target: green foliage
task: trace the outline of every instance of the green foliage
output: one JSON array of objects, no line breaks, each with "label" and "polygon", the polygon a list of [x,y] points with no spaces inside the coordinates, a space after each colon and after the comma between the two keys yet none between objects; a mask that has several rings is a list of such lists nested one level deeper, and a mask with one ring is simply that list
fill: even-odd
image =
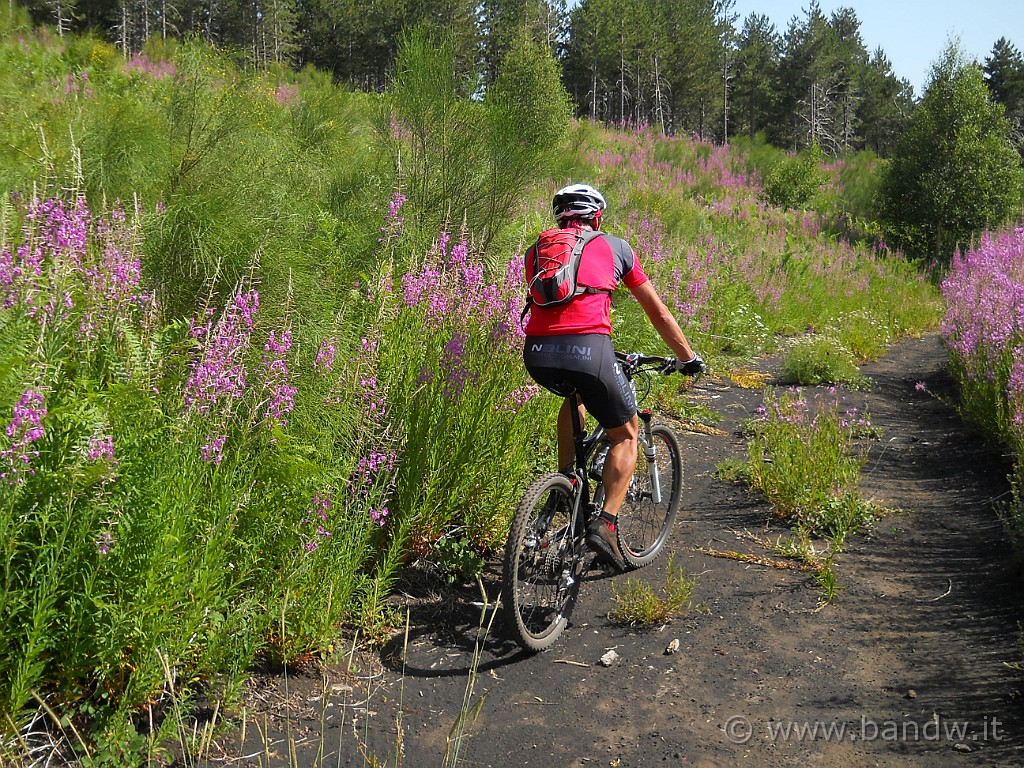
[{"label": "green foliage", "polygon": [[[396,423],[400,425],[406,458],[399,466],[396,503],[401,520],[395,524],[408,539],[401,544],[425,553],[454,526],[479,550],[493,550],[504,542],[518,491],[526,483],[537,439],[556,404],[554,399],[530,397],[535,388],[527,386],[518,344],[506,337],[509,319],[503,314],[494,315],[480,306],[479,288],[468,288],[453,280],[452,284],[439,286],[436,301],[452,309],[441,316],[426,302],[401,311],[402,299],[392,295],[395,306],[384,308],[390,319],[382,328],[381,364],[389,376],[389,400]],[[420,275],[443,273],[445,262],[467,247],[465,241],[446,252],[442,244],[436,244]]]},{"label": "green foliage", "polygon": [[1019,152],[1024,156],[1024,137],[1021,136],[1020,129],[1024,123],[1024,57],[1017,48],[1004,37],[1000,37],[993,46],[990,56],[986,57],[984,65],[984,76],[994,101],[1005,106],[1007,118],[1016,129],[1014,139]]},{"label": "green foliage", "polygon": [[[848,536],[869,529],[877,517],[885,511],[862,499],[857,491],[859,472],[866,454],[854,441],[871,426],[855,408],[840,414],[838,398],[809,401],[800,390],[793,389],[778,395],[768,392],[759,417],[749,422],[748,459],[746,463],[726,462],[719,466],[718,473],[722,479],[742,482],[763,493],[775,512],[789,521],[793,529],[793,535],[764,546],[782,556],[793,559],[811,567],[825,602],[832,602],[841,590],[836,573],[834,559]],[[823,553],[812,542],[812,537],[828,537]]]},{"label": "green foliage", "polygon": [[814,200],[814,207],[827,221],[827,228],[837,236],[852,241],[864,242],[874,246],[884,240],[882,228],[877,221],[879,196],[884,178],[885,164],[869,149],[853,155],[845,157],[824,167],[829,179]]},{"label": "green foliage", "polygon": [[648,582],[627,577],[625,586],[620,590],[613,582],[613,598],[614,606],[608,615],[609,620],[616,624],[631,626],[653,627],[670,622],[692,607],[692,594],[697,584],[697,579],[687,577],[684,568],[675,565],[674,555],[669,558],[664,585],[657,591]]},{"label": "green foliage", "polygon": [[[834,559],[841,547],[842,539],[828,542],[825,548],[821,550],[811,541],[810,532],[807,528],[798,527],[794,535],[779,539],[770,545],[770,550],[783,557],[795,560],[813,569],[813,576],[821,591],[823,603],[833,603],[842,588],[838,581]],[[845,537],[846,531],[841,534]]]},{"label": "green foliage", "polygon": [[468,540],[460,536],[458,530],[453,530],[434,543],[431,555],[432,560],[442,572],[449,582],[473,580],[482,574],[485,564],[484,559],[477,553]]},{"label": "green foliage", "polygon": [[866,382],[865,378],[858,369],[852,353],[838,338],[827,334],[809,336],[794,340],[787,349],[783,360],[781,376],[783,383],[796,385],[845,384],[855,387],[865,386]]},{"label": "green foliage", "polygon": [[[0,485],[0,527],[9,543],[0,564],[0,610],[7,630],[0,645],[1,712],[7,722],[21,723],[35,694],[63,702],[103,734],[163,690],[170,667],[182,696],[200,679],[209,684],[244,671],[261,652],[286,660],[326,645],[344,621],[355,621],[372,586],[371,561],[381,530],[372,513],[387,503],[391,485],[356,463],[359,457],[388,446],[367,428],[366,413],[353,404],[362,387],[349,367],[307,383],[286,433],[274,413],[289,375],[286,359],[270,366],[274,345],[240,343],[230,354],[248,388],[232,400],[196,406],[196,383],[204,346],[232,325],[229,308],[218,320],[206,315],[193,323],[165,322],[131,269],[138,252],[142,213],[128,226],[119,212],[92,218],[84,206],[35,206],[32,220],[16,217],[4,200],[3,253],[41,253],[40,274],[17,271],[0,315],[0,337],[7,341],[0,353],[0,396],[17,424],[37,418],[40,432],[25,438],[32,449],[3,437],[4,478]],[[53,228],[82,233],[63,249],[53,247]],[[17,415],[31,392],[39,397],[28,414]],[[269,329],[257,326],[251,331],[265,339]],[[333,397],[335,408],[323,409],[325,396]],[[11,219],[26,222],[19,235]],[[332,509],[331,497],[347,502]]]},{"label": "green foliage", "polygon": [[857,146],[885,158],[890,158],[900,137],[906,130],[909,120],[916,107],[916,99],[913,88],[907,79],[898,77],[893,71],[891,60],[879,47],[872,52],[862,75],[859,92],[864,96],[857,109],[859,129],[863,139]]},{"label": "green foliage", "polygon": [[763,139],[763,132],[770,123],[777,108],[778,92],[775,86],[778,80],[782,43],[781,37],[767,16],[751,13],[743,20],[736,46],[735,80],[733,84],[731,121],[735,134],[752,140],[760,134]]},{"label": "green foliage", "polygon": [[673,3],[641,2],[620,3],[607,0],[585,0],[574,5],[570,12],[564,80],[575,97],[578,114],[616,124],[657,126],[659,130],[688,131],[703,137],[722,136],[721,66],[725,55],[724,43],[732,33],[723,10],[710,0],[688,0]]},{"label": "green foliage", "polygon": [[833,562],[835,552],[831,549],[821,566],[815,572],[815,580],[818,584],[822,592],[822,598],[825,603],[830,603],[834,602],[842,588],[838,581]]},{"label": "green foliage", "polygon": [[732,458],[726,458],[717,465],[715,471],[715,477],[725,482],[749,482],[750,475],[748,462],[744,460]]},{"label": "green foliage", "polygon": [[453,49],[449,40],[433,40],[424,29],[419,28],[406,34],[402,39],[389,101],[379,119],[379,130],[382,137],[390,137],[390,147],[403,189],[410,199],[410,210],[426,228],[436,230],[443,222],[460,220],[469,212],[476,216],[480,167],[485,161],[481,137],[484,133],[484,115],[480,105],[468,99],[476,83],[459,76],[455,66]]},{"label": "green foliage", "polygon": [[1010,477],[1012,491],[1010,500],[999,502],[996,506],[996,511],[1012,547],[1014,560],[1018,566],[1024,565],[1024,465],[1016,461],[1013,473]]},{"label": "green foliage", "polygon": [[484,234],[484,246],[489,243],[508,215],[515,211],[525,189],[532,188],[556,161],[558,153],[564,151],[571,113],[568,96],[561,85],[558,65],[548,46],[535,43],[524,35],[517,38],[505,59],[496,82],[487,91],[484,104],[487,111],[489,178],[487,185],[490,195],[486,205],[488,219]]},{"label": "green foliage", "polygon": [[931,257],[947,263],[955,250],[970,247],[973,238],[986,228],[994,229],[1020,215],[1024,201],[1024,170],[1010,138],[1010,127],[1002,107],[993,104],[978,67],[965,61],[955,45],[951,45],[934,67],[924,98],[912,117],[910,127],[897,146],[883,190],[885,218],[895,241],[912,255]]},{"label": "green foliage", "polygon": [[570,113],[567,97],[559,81],[557,65],[548,48],[519,36],[506,57],[498,80],[488,88],[482,105],[469,98],[477,83],[458,78],[453,49],[446,39],[437,44],[421,29],[403,38],[387,113],[380,116],[379,129],[387,141],[402,191],[409,196],[410,213],[420,227],[431,232],[450,222],[463,222],[469,233],[486,247],[505,225],[507,217],[519,206],[524,190],[534,187],[556,158],[565,141]]},{"label": "green foliage", "polygon": [[854,409],[841,414],[838,399],[816,404],[808,401],[799,390],[783,392],[778,398],[771,393],[766,395],[761,417],[750,423],[751,434],[748,444],[750,486],[763,492],[775,511],[804,529],[845,533],[851,524],[843,522],[858,518],[849,509],[857,506],[856,488],[863,457],[855,446],[853,427],[865,421]]},{"label": "green foliage", "polygon": [[772,204],[782,208],[800,208],[807,205],[825,182],[827,178],[820,167],[822,155],[819,145],[815,144],[797,155],[783,160],[774,166],[765,179],[764,193],[766,200]]},{"label": "green foliage", "polygon": [[27,13],[21,5],[17,5],[9,3],[5,6],[0,7],[0,36],[9,36],[21,32],[27,32],[31,26],[31,22]]},{"label": "green foliage", "polygon": [[747,173],[752,174],[761,179],[765,178],[773,168],[781,164],[790,156],[784,151],[770,144],[762,131],[751,137],[739,136],[732,139],[731,144],[742,162]]},{"label": "green foliage", "polygon": [[[824,328],[822,342],[834,341],[836,347],[832,354],[838,361],[835,365],[837,378],[823,378],[822,381],[842,382],[851,384],[864,383],[863,377],[852,369],[850,363],[860,364],[880,357],[899,332],[883,319],[866,308],[842,314]],[[794,383],[821,383],[809,381],[798,381]],[[822,350],[826,356],[830,355],[826,350]],[[849,357],[845,354],[848,349]]]},{"label": "green foliage", "polygon": [[481,92],[490,89],[505,72],[509,55],[520,36],[560,57],[560,79],[573,95],[575,112],[611,124],[658,127],[661,131],[727,143],[729,136],[765,134],[779,146],[798,148],[817,141],[832,156],[867,147],[885,156],[913,106],[913,89],[896,75],[882,50],[866,47],[855,10],[841,7],[827,17],[815,3],[781,31],[764,15],[751,13],[740,23],[731,5],[711,0],[658,1],[564,0],[484,0],[430,0],[369,4],[352,0],[282,0],[257,8],[247,3],[221,3],[200,13],[197,3],[175,3],[154,11],[145,4],[27,0],[36,24],[60,24],[59,44],[74,48],[70,32],[103,31],[110,43],[131,54],[151,55],[159,45],[173,45],[173,39],[218,41],[241,69],[282,74],[288,65],[316,66],[350,88],[376,93],[384,91],[396,68],[404,32],[420,27],[432,40],[447,39],[457,79],[473,78],[479,65]]}]

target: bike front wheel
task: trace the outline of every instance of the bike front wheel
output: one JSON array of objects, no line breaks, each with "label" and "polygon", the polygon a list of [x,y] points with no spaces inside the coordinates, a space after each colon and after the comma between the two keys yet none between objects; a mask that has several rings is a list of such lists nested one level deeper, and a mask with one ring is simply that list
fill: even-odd
[{"label": "bike front wheel", "polygon": [[683,479],[683,465],[677,437],[669,428],[660,424],[652,427],[651,432],[661,498],[659,502],[654,501],[652,467],[641,446],[633,477],[625,500],[619,512],[617,529],[620,548],[626,564],[633,568],[640,568],[652,562],[660,555],[669,536],[681,502]]},{"label": "bike front wheel", "polygon": [[539,477],[528,488],[514,516],[504,554],[502,589],[502,603],[507,625],[518,643],[525,649],[532,652],[542,651],[553,645],[566,626],[579,590],[583,547],[579,536],[574,535],[572,521],[574,502],[574,489],[569,479],[557,472]]}]

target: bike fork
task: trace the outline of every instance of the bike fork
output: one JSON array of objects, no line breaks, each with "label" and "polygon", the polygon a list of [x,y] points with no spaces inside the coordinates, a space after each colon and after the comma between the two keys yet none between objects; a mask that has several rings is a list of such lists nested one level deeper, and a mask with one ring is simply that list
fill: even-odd
[{"label": "bike fork", "polygon": [[650,413],[643,420],[643,430],[641,436],[641,441],[646,459],[648,463],[648,469],[651,481],[651,490],[652,500],[654,504],[660,503],[662,499],[658,466],[656,460],[656,448],[653,436]]}]

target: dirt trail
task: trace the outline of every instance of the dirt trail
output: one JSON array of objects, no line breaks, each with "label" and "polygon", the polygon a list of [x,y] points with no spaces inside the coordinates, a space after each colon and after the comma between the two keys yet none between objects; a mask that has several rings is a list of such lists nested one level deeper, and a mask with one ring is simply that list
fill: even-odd
[{"label": "dirt trail", "polygon": [[[905,511],[883,519],[871,537],[853,537],[837,561],[841,592],[835,604],[819,609],[819,591],[808,574],[706,555],[699,548],[767,554],[745,535],[773,538],[786,533],[762,502],[711,475],[722,458],[744,454],[737,428],[762,402],[762,393],[710,379],[696,394],[722,415],[724,435],[685,434],[688,493],[670,547],[677,563],[699,579],[693,598],[704,607],[660,630],[632,632],[607,622],[613,587],[628,578],[591,571],[570,625],[556,649],[534,657],[520,653],[497,621],[482,650],[474,692],[485,698],[460,747],[459,766],[844,766],[1024,765],[1024,675],[1005,666],[1019,658],[1017,621],[1024,618],[1024,594],[992,502],[1008,493],[1006,461],[965,430],[948,402],[953,396],[937,336],[898,343],[883,359],[863,368],[874,383],[869,392],[846,394],[847,404],[865,407],[883,436],[872,448],[861,485],[865,497]],[[477,590],[410,585],[411,624],[403,675],[403,637],[390,642],[381,656],[362,659],[354,677],[337,667],[288,677],[257,677],[249,700],[266,735],[250,726],[245,746],[234,735],[219,743],[236,764],[259,763],[237,757],[276,751],[275,765],[286,765],[290,741],[299,765],[314,765],[321,749],[327,766],[372,764],[356,747],[356,732],[372,754],[394,766],[397,724],[401,723],[402,766],[441,766],[447,739],[462,707],[481,613]],[[632,576],[657,584],[665,578],[665,558]],[[613,647],[621,657],[610,669],[599,665],[600,656]],[[494,568],[486,580],[492,598],[498,593]],[[678,637],[681,652],[666,656],[665,647]]]}]

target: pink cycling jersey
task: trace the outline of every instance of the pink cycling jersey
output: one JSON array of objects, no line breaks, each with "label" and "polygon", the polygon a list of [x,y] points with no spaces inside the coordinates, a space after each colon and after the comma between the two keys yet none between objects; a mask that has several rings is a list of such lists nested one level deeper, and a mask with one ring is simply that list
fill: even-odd
[{"label": "pink cycling jersey", "polygon": [[[525,331],[528,336],[548,336],[574,334],[594,334],[611,335],[611,296],[607,293],[589,293],[583,294],[560,306],[545,308],[532,306]],[[605,234],[592,240],[584,248],[578,275],[578,284],[609,291],[614,290],[620,282],[633,289],[649,281],[629,243],[620,238]],[[524,260],[529,259],[532,246]]]}]

